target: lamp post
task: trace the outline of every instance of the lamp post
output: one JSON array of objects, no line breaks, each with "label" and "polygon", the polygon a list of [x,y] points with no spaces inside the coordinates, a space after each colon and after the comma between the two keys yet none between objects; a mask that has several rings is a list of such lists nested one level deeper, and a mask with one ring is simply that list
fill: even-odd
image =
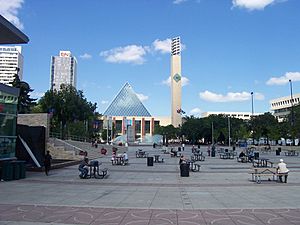
[{"label": "lamp post", "polygon": [[[290,87],[290,94],[291,100],[290,98],[291,106],[291,125],[293,130],[294,126],[294,112],[293,105],[294,107],[293,100],[294,102],[293,97],[292,82],[292,81],[293,80],[289,79]],[[292,143],[294,146],[294,138],[293,131],[292,129],[292,133],[293,137],[292,135],[293,143]]]},{"label": "lamp post", "polygon": [[254,135],[253,126],[254,112],[254,105],[253,94],[255,93],[251,92],[251,99],[252,113],[251,120],[252,118],[252,136],[253,146],[255,144],[254,141]]},{"label": "lamp post", "polygon": [[231,141],[230,134],[231,130],[230,129],[230,117],[228,117],[228,136],[229,148],[231,143],[229,142]]}]

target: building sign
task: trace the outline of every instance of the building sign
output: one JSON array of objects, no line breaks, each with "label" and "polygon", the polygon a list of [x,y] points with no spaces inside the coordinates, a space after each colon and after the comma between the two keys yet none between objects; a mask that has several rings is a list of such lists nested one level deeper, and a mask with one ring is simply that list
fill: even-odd
[{"label": "building sign", "polygon": [[71,52],[69,51],[60,51],[60,57],[71,57]]}]

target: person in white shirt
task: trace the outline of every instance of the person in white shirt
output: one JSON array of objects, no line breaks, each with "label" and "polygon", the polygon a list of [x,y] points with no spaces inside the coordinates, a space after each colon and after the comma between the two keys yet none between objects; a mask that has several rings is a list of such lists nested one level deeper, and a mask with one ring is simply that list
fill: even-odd
[{"label": "person in white shirt", "polygon": [[277,173],[281,175],[277,176],[279,177],[279,181],[282,182],[283,182],[282,177],[283,175],[285,179],[284,180],[285,183],[287,183],[287,179],[289,170],[287,168],[286,163],[283,162],[283,159],[280,159],[280,161],[277,166]]},{"label": "person in white shirt", "polygon": [[123,154],[123,161],[124,159],[123,165],[127,164],[128,162],[128,155],[125,151]]}]

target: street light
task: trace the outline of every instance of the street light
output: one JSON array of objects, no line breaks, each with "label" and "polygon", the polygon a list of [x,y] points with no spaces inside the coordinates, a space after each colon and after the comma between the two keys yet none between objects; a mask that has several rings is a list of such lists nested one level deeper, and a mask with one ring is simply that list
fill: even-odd
[{"label": "street light", "polygon": [[[294,106],[293,101],[294,101],[293,98],[292,82],[292,81],[293,80],[289,79],[290,87],[290,92],[291,100],[290,98],[291,106],[291,125],[293,129],[294,125],[294,113],[293,104]],[[293,146],[294,144],[294,136],[293,138]]]},{"label": "street light", "polygon": [[252,117],[251,115],[252,123],[252,136],[253,146],[255,144],[254,141],[254,135],[253,126],[254,112],[254,105],[253,96],[253,92],[251,92],[251,96],[252,108]]}]

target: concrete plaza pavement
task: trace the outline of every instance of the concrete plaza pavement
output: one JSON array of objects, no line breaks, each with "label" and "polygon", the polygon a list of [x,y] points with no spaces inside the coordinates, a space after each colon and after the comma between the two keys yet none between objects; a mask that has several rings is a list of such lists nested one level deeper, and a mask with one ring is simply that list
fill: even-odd
[{"label": "concrete plaza pavement", "polygon": [[[201,224],[215,224],[220,225],[255,224],[300,224],[300,197],[299,193],[300,179],[300,168],[299,157],[276,156],[274,152],[263,155],[275,163],[282,157],[291,171],[287,184],[270,181],[263,181],[260,185],[250,181],[251,176],[249,172],[251,163],[239,163],[235,160],[208,157],[204,162],[198,162],[202,165],[200,172],[190,172],[190,177],[181,177],[177,158],[172,158],[167,154],[162,154],[160,149],[154,149],[150,147],[139,147],[151,154],[160,154],[164,159],[165,163],[154,163],[154,166],[148,167],[146,158],[135,158],[136,147],[129,147],[129,166],[111,166],[110,155],[99,158],[102,163],[101,168],[108,168],[109,176],[105,179],[79,179],[78,165],[50,171],[50,176],[45,176],[44,173],[27,172],[27,179],[4,182],[0,182],[0,224],[22,224],[26,225],[41,224],[81,224],[126,225]],[[185,148],[184,155],[189,156],[191,152],[190,146]],[[200,148],[206,155],[206,147]]]}]

